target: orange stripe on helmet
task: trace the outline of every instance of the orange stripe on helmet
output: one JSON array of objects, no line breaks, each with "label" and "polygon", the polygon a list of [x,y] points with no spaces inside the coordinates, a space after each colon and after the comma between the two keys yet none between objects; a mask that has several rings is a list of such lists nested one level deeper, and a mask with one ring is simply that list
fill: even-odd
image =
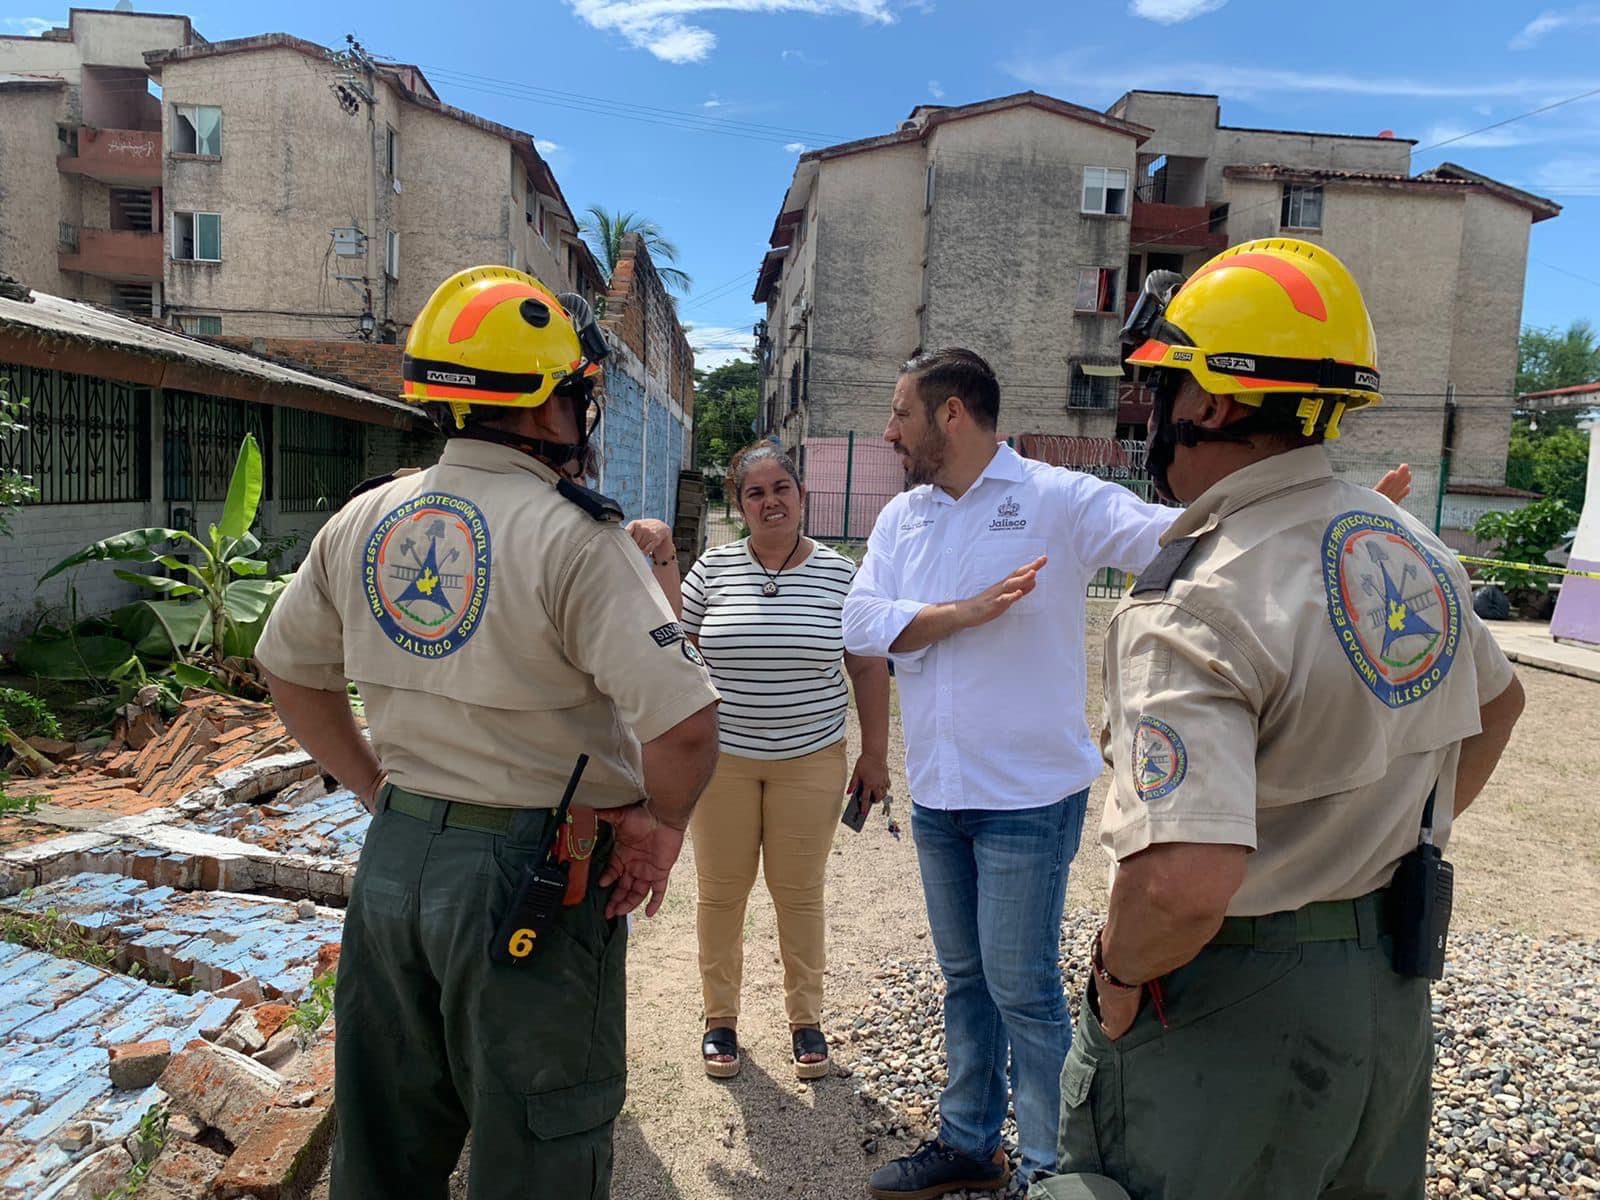
[{"label": "orange stripe on helmet", "polygon": [[1129,362],[1160,362],[1170,347],[1167,343],[1152,339],[1147,341],[1127,357]]},{"label": "orange stripe on helmet", "polygon": [[426,385],[426,395],[414,390],[409,381],[403,394],[421,401],[429,401],[447,399],[469,401],[513,400],[524,393],[491,391],[454,387],[446,387],[430,384]]},{"label": "orange stripe on helmet", "polygon": [[1247,253],[1215,261],[1197,272],[1189,279],[1188,284],[1211,273],[1233,267],[1242,267],[1260,272],[1271,278],[1283,288],[1297,312],[1320,321],[1327,321],[1327,311],[1323,298],[1312,280],[1297,267],[1281,258],[1263,253]]},{"label": "orange stripe on helmet", "polygon": [[519,282],[508,282],[486,288],[476,293],[457,316],[450,329],[448,340],[452,345],[473,337],[488,314],[502,303],[512,299],[534,298],[548,304],[554,313],[563,311],[554,297],[541,290]]}]

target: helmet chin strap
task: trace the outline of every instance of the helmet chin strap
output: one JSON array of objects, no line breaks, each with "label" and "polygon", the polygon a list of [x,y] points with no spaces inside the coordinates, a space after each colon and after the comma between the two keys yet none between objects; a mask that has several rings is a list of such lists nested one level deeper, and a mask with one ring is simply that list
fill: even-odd
[{"label": "helmet chin strap", "polygon": [[589,402],[593,387],[592,379],[578,378],[571,386],[561,385],[551,399],[564,399],[570,404],[579,436],[575,442],[563,442],[540,438],[534,438],[491,426],[477,424],[472,427],[468,436],[506,446],[544,462],[562,474],[571,465],[586,466],[592,428],[587,421]]},{"label": "helmet chin strap", "polygon": [[1203,427],[1190,420],[1175,420],[1173,414],[1176,398],[1188,373],[1178,370],[1166,369],[1157,387],[1153,405],[1154,423],[1146,444],[1146,470],[1159,497],[1170,503],[1180,503],[1170,487],[1169,474],[1179,446],[1192,448],[1204,442],[1225,442],[1248,445],[1252,434],[1271,431],[1271,426],[1261,411],[1257,410],[1223,429],[1215,430]]}]

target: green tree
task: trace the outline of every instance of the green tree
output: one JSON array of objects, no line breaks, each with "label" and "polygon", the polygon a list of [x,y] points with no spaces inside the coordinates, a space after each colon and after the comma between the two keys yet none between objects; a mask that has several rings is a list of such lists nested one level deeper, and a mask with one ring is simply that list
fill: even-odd
[{"label": "green tree", "polygon": [[1567,329],[1527,327],[1522,332],[1519,344],[1519,363],[1516,381],[1518,394],[1543,391],[1593,382],[1600,379],[1600,340],[1588,319],[1573,320]]},{"label": "green tree", "polygon": [[675,244],[665,237],[656,223],[632,211],[612,213],[600,205],[587,208],[587,215],[579,223],[580,232],[604,266],[609,278],[622,256],[622,243],[628,233],[639,233],[664,284],[672,290],[687,294],[693,283],[688,274],[674,266],[664,265],[676,263],[679,251]]},{"label": "green tree", "polygon": [[[39,494],[29,477],[9,467],[0,468],[0,536],[12,536],[7,517],[17,506],[36,500]],[[27,428],[18,419],[28,403],[27,398],[11,398],[8,382],[0,377],[0,445],[17,443]]]},{"label": "green tree", "polygon": [[1575,511],[1581,512],[1585,498],[1589,449],[1589,435],[1570,427],[1530,430],[1527,421],[1518,421],[1513,428],[1507,459],[1507,483],[1511,486],[1542,492],[1546,497],[1563,501]]},{"label": "green tree", "polygon": [[713,486],[719,484],[734,453],[755,439],[753,428],[760,402],[760,373],[758,365],[752,360],[739,358],[710,371],[696,370],[695,416],[695,459]]}]

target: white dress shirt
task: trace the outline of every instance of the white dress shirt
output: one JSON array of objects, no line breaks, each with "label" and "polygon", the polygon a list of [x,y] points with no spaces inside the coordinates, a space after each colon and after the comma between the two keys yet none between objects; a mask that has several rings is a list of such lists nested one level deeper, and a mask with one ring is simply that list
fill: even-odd
[{"label": "white dress shirt", "polygon": [[[1023,458],[1003,444],[972,487],[958,499],[929,484],[898,495],[880,512],[842,612],[845,646],[854,654],[891,657],[895,665],[907,751],[907,773],[914,803],[935,809],[1023,809],[1053,803],[1088,786],[1104,767],[1085,720],[1085,595],[1094,572],[1106,567],[1140,572],[1159,550],[1159,537],[1181,510],[1147,503],[1119,484]],[[961,631],[921,650],[892,655],[888,648],[924,606],[969,598],[1040,556],[1049,556],[1032,592],[990,623]]]}]

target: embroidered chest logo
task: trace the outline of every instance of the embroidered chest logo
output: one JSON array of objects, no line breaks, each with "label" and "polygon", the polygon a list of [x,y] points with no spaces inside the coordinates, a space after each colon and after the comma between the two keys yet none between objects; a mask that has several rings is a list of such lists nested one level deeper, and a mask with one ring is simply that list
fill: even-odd
[{"label": "embroidered chest logo", "polygon": [[1020,530],[1026,527],[1028,521],[1020,516],[1021,507],[1010,495],[997,507],[995,519],[990,522],[989,527],[990,531],[999,531]]},{"label": "embroidered chest logo", "polygon": [[1182,740],[1171,726],[1155,717],[1142,716],[1134,733],[1133,764],[1135,788],[1141,800],[1149,802],[1161,799],[1177,789],[1186,776],[1188,763],[1186,749]]},{"label": "embroidered chest logo", "polygon": [[899,527],[899,532],[905,533],[918,531],[934,524],[934,519],[930,517],[909,516],[902,521]]},{"label": "embroidered chest logo", "polygon": [[491,573],[491,552],[488,522],[473,501],[445,493],[429,493],[416,498],[389,512],[370,533],[363,554],[363,583],[368,609],[391,643],[410,654],[427,659],[445,658],[466,643],[480,625],[485,613]]},{"label": "embroidered chest logo", "polygon": [[1461,635],[1461,611],[1454,584],[1440,562],[1394,519],[1353,511],[1334,519],[1325,535],[1322,557],[1329,618],[1346,656],[1367,687],[1390,708],[1399,708],[1428,696],[1442,683],[1454,660]]}]

